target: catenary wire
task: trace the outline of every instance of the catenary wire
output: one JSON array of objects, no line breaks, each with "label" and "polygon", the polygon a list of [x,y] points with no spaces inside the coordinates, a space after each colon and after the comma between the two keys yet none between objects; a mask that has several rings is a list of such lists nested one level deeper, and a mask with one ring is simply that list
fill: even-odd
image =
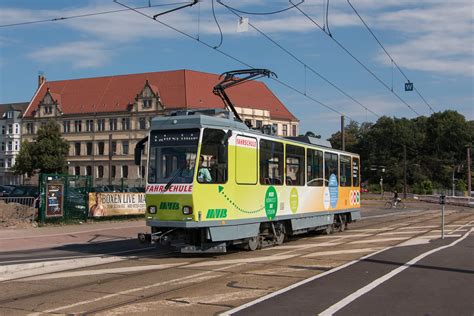
[{"label": "catenary wire", "polygon": [[[8,24],[0,25],[0,27],[9,27],[27,25],[40,23],[61,21],[69,19],[81,18],[100,15],[115,13],[132,10],[130,9],[121,9],[117,10],[111,10],[98,12],[94,12],[77,15],[68,16],[64,17],[60,17],[49,19],[31,21],[23,22]],[[141,9],[157,7],[169,6],[185,4],[189,2],[175,2],[177,3],[160,4],[150,5],[133,8],[136,9]]]},{"label": "catenary wire", "polygon": [[[247,67],[252,68],[256,68],[251,65],[233,56],[228,53],[205,42],[196,38],[191,35],[164,22],[157,19],[153,19],[153,17],[142,12],[118,1],[119,0],[114,0],[114,2],[126,8],[154,21],[159,23],[164,26],[181,34],[184,36],[196,41],[201,44],[220,53],[225,56]],[[359,124],[359,122],[347,115],[316,99],[312,97],[307,94],[306,95],[301,91],[282,81],[276,78],[270,78],[280,84],[307,98],[336,113],[340,115],[344,115],[351,120]]]},{"label": "catenary wire", "polygon": [[268,12],[255,12],[243,11],[230,6],[222,2],[222,0],[217,0],[218,3],[229,9],[243,14],[252,15],[271,15],[281,13],[290,10],[294,8],[294,6],[297,6],[303,3],[305,1],[303,0],[291,6],[280,10]]},{"label": "catenary wire", "polygon": [[[341,88],[321,74],[312,67],[308,65],[298,57],[280,44],[275,40],[268,35],[250,22],[248,24],[261,35],[278,47],[282,50],[287,54],[304,66],[305,70],[305,77],[306,75],[306,69],[308,69],[314,74],[327,83],[333,87],[341,93],[377,117],[381,117],[379,115],[356,99],[350,95]],[[228,10],[240,18],[242,17],[238,13],[227,7]],[[306,83],[306,77],[305,79],[305,85]]]},{"label": "catenary wire", "polygon": [[[327,35],[342,49],[350,56],[361,66],[378,81],[389,91],[404,104],[413,112],[420,117],[420,114],[409,104],[403,99],[394,91],[391,90],[389,86],[363,63],[354,55],[341,43],[332,36],[331,36],[326,32],[324,30],[318,23],[299,7],[296,7],[297,10],[301,12],[304,16],[314,24]],[[293,0],[289,0],[291,4]]]},{"label": "catenary wire", "polygon": [[218,21],[215,13],[214,4],[215,0],[211,0],[212,12],[214,20],[219,30],[220,34],[220,40],[219,44],[213,47],[214,49],[218,48],[222,45],[223,41],[223,36],[221,28]]},{"label": "catenary wire", "polygon": [[[409,78],[407,76],[404,72],[399,66],[380,41],[365,21],[361,16],[356,9],[351,3],[349,0],[347,0],[348,3],[358,17],[379,45],[390,59],[390,60],[394,66],[395,65],[398,70],[408,82],[410,82]],[[435,112],[433,108],[432,107],[421,94],[416,87],[414,85],[414,89],[419,96],[433,113]]]}]

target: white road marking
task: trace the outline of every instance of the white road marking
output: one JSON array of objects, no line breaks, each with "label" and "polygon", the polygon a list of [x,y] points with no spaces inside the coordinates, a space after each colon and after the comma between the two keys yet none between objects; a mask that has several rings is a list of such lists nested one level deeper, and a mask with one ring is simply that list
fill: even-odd
[{"label": "white road marking", "polygon": [[405,270],[424,258],[430,255],[439,251],[453,246],[460,242],[469,236],[469,235],[473,230],[473,228],[462,237],[458,239],[450,244],[436,248],[421,254],[398,268],[395,269],[383,276],[377,279],[353,293],[348,296],[335,304],[334,304],[319,314],[321,316],[327,316],[332,315],[340,310],[358,298],[367,293],[388,280],[398,274]]},{"label": "white road marking", "polygon": [[379,248],[363,248],[359,249],[351,249],[336,251],[327,251],[310,254],[303,256],[304,257],[313,257],[326,256],[330,256],[342,254],[365,253],[363,252],[371,252],[381,249]]},{"label": "white road marking", "polygon": [[385,227],[381,228],[365,229],[352,229],[349,231],[354,232],[373,232],[384,231],[389,230],[394,228],[391,227]]},{"label": "white road marking", "polygon": [[410,237],[394,237],[392,238],[384,238],[376,239],[364,240],[349,242],[349,244],[358,244],[371,243],[375,243],[391,241],[398,241],[406,239]]},{"label": "white road marking", "polygon": [[399,231],[391,232],[381,233],[377,235],[380,236],[385,236],[396,235],[413,234],[418,234],[422,233],[427,232],[427,230],[421,231],[411,231],[405,230],[407,231]]},{"label": "white road marking", "polygon": [[122,273],[143,271],[154,270],[160,270],[183,265],[190,263],[188,261],[183,263],[177,263],[165,264],[153,265],[137,266],[117,268],[104,269],[92,270],[57,273],[47,275],[43,275],[32,277],[25,279],[20,280],[22,281],[43,280],[74,277],[85,276],[97,275],[110,274],[117,274]]},{"label": "white road marking", "polygon": [[295,255],[274,255],[270,256],[262,257],[257,257],[242,259],[219,260],[201,262],[188,265],[186,267],[194,268],[197,267],[215,266],[222,265],[231,265],[240,264],[255,263],[269,261],[281,260],[285,260],[297,256]]},{"label": "white road marking", "polygon": [[418,229],[419,229],[436,228],[440,226],[438,225],[428,225],[424,226],[416,226],[402,227],[397,229],[399,229],[403,230]]},{"label": "white road marking", "polygon": [[472,223],[474,223],[474,221],[471,221],[461,226],[449,233],[447,234],[451,234],[453,233],[461,230],[465,228],[466,227],[472,226]]},{"label": "white road marking", "polygon": [[294,245],[285,245],[274,247],[272,247],[261,249],[261,251],[277,250],[294,249],[303,249],[317,247],[328,247],[335,246],[341,244],[341,242],[322,242],[318,243],[314,243]]},{"label": "white road marking", "polygon": [[[244,264],[235,264],[237,265],[223,267],[218,269],[203,272],[180,278],[164,281],[141,287],[126,290],[111,294],[106,295],[92,299],[79,302],[67,305],[62,306],[37,313],[32,313],[28,315],[40,315],[44,313],[50,313],[72,308],[75,307],[100,301],[107,299],[132,293],[147,290],[151,288],[172,284],[175,285],[189,282],[193,283],[194,282],[202,281],[218,277],[217,272],[223,271],[227,269],[236,267]],[[210,274],[214,275],[206,276]]]}]

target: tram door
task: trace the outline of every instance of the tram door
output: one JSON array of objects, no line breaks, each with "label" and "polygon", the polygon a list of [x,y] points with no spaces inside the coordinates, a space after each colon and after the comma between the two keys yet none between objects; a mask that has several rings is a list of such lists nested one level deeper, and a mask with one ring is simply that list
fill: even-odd
[{"label": "tram door", "polygon": [[241,135],[237,135],[236,138],[235,165],[236,184],[257,184],[258,175],[257,172],[257,166],[258,162],[257,157],[257,138],[249,137]]}]

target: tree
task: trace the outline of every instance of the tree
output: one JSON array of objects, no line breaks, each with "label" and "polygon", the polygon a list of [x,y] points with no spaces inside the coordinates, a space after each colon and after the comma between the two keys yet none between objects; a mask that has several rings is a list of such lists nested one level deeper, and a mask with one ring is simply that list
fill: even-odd
[{"label": "tree", "polygon": [[69,149],[69,145],[67,141],[61,138],[60,127],[55,121],[49,121],[39,128],[36,138],[30,143],[24,142],[15,162],[13,169],[15,174],[26,174],[30,176],[34,175],[36,172],[45,173],[62,173],[67,172],[67,163],[66,158]]}]

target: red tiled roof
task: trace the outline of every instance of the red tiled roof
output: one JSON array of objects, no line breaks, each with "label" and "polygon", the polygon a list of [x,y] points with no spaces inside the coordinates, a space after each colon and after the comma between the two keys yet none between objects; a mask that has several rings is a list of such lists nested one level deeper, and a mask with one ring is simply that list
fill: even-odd
[{"label": "red tiled roof", "polygon": [[[133,104],[138,93],[142,92],[147,79],[154,92],[158,92],[165,109],[224,108],[223,101],[212,93],[213,88],[219,81],[219,75],[188,70],[178,70],[176,71],[153,72],[147,73],[123,75],[44,82],[31,101],[24,117],[32,116],[32,112],[37,108],[49,88],[55,100],[59,101],[64,114],[76,114],[127,111],[129,104]],[[263,82],[251,81],[225,90],[236,107],[268,110],[272,119],[293,121],[297,120]]]}]

